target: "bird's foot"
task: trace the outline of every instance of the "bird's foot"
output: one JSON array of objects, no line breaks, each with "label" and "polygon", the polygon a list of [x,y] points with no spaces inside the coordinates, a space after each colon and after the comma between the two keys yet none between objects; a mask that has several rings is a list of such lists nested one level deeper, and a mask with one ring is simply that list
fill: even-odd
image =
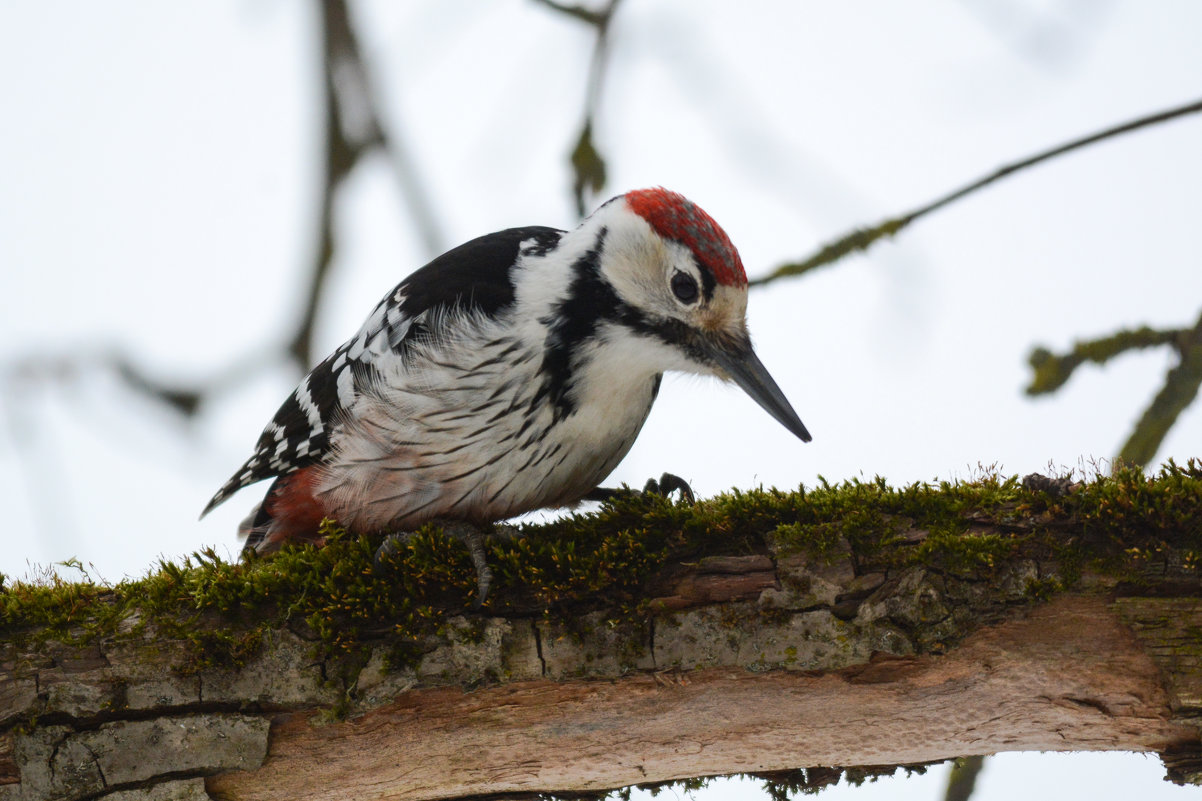
[{"label": "bird's foot", "polygon": [[681,499],[690,505],[696,504],[696,498],[690,485],[683,479],[673,474],[664,472],[658,481],[654,478],[648,479],[642,491],[647,494],[656,494],[666,498],[675,492],[679,493]]},{"label": "bird's foot", "polygon": [[377,549],[373,557],[373,573],[380,574],[386,569],[387,562],[401,550],[402,545],[408,541],[415,533],[411,531],[389,534]]},{"label": "bird's foot", "polygon": [[[696,502],[695,496],[689,484],[683,479],[671,473],[665,473],[657,480],[653,478],[648,480],[644,486],[641,494],[654,494],[667,498],[674,492],[678,492],[681,499],[691,505]],[[585,496],[585,500],[606,502],[621,496],[638,492],[627,488],[609,488],[597,487]]]},{"label": "bird's foot", "polygon": [[[487,598],[493,577],[492,572],[486,561],[483,532],[477,526],[461,521],[436,521],[431,522],[440,526],[446,535],[458,540],[466,546],[477,574],[477,596],[472,608],[479,609]],[[414,535],[412,531],[389,534],[376,551],[373,558],[373,570],[378,573],[383,569],[387,560],[399,551],[402,546]]]}]

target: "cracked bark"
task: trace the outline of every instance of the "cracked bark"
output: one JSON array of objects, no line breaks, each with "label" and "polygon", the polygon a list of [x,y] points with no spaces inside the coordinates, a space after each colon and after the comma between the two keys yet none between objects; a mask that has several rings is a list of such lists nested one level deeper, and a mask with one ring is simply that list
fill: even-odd
[{"label": "cracked bark", "polygon": [[49,643],[26,651],[0,644],[0,799],[359,799],[433,799],[504,793],[595,791],[636,783],[740,772],[762,774],[799,767],[909,764],[1010,750],[1131,750],[1161,753],[1173,779],[1198,780],[1202,710],[1202,585],[1193,574],[1164,568],[1136,590],[1101,576],[1087,576],[1046,603],[1030,597],[1030,580],[1056,575],[1057,564],[1018,559],[987,581],[915,567],[857,575],[848,558],[820,565],[794,554],[713,557],[673,566],[653,585],[648,619],[614,624],[603,610],[568,619],[540,616],[454,618],[415,664],[389,673],[384,667],[388,641],[380,640],[364,664],[350,666],[314,660],[309,641],[280,629],[244,667],[180,676],[183,644],[159,640],[105,640],[85,646]]}]

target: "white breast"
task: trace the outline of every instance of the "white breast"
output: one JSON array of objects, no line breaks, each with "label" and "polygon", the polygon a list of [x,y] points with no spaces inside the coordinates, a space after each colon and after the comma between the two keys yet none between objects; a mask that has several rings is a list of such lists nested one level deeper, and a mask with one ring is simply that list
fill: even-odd
[{"label": "white breast", "polygon": [[573,391],[575,413],[556,422],[553,406],[545,395],[536,401],[541,386],[542,344],[508,338],[514,329],[500,321],[479,320],[473,325],[458,327],[464,334],[452,342],[415,349],[354,403],[332,433],[333,457],[327,462],[316,494],[334,517],[354,530],[408,530],[432,518],[451,517],[483,522],[507,518],[533,509],[574,503],[603,480],[629,450],[654,401],[655,370],[625,361],[602,340],[581,352],[583,378]]}]

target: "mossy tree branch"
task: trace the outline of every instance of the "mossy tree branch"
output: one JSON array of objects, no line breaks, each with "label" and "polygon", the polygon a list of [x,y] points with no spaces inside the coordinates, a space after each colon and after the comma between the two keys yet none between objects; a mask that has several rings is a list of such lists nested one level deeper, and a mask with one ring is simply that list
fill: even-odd
[{"label": "mossy tree branch", "polygon": [[972,483],[890,488],[880,481],[784,492],[736,493],[687,506],[652,497],[626,497],[600,510],[490,541],[496,583],[487,608],[472,612],[474,570],[462,545],[425,530],[378,573],[372,567],[373,540],[349,538],[330,527],[328,544],[234,565],[202,553],[184,565],[165,564],[144,579],[107,586],[86,582],[7,583],[0,596],[0,799],[96,799],[132,790],[183,798],[448,798],[500,793],[592,793],[623,785],[735,773],[759,774],[773,795],[871,771],[1006,750],[1140,750],[1161,753],[1176,781],[1202,777],[1202,653],[1196,633],[1202,626],[1202,463],[1145,476],[1132,470],[1084,482],[987,478]]}]

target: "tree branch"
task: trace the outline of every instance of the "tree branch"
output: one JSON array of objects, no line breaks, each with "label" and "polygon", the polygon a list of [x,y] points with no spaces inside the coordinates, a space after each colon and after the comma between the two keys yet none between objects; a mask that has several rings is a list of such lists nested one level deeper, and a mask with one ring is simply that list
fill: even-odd
[{"label": "tree branch", "polygon": [[1194,401],[1202,384],[1202,316],[1192,328],[1157,330],[1145,326],[1138,329],[1121,331],[1101,339],[1076,343],[1069,353],[1060,357],[1041,347],[1034,349],[1028,359],[1034,373],[1026,392],[1031,395],[1047,394],[1055,391],[1067,382],[1077,367],[1088,361],[1102,365],[1114,357],[1131,350],[1167,345],[1173,346],[1179,355],[1179,361],[1166,375],[1164,383],[1133,429],[1117,458],[1120,463],[1142,467],[1151,462],[1171,428],[1185,409]]},{"label": "tree branch", "polygon": [[1164,384],[1139,420],[1119,454],[1118,461],[1137,466],[1143,466],[1151,462],[1171,428],[1175,424],[1182,412],[1192,404],[1202,385],[1202,316],[1193,328],[1182,331],[1177,344],[1181,361],[1166,374]]},{"label": "tree branch", "polygon": [[387,133],[372,88],[359,43],[351,23],[346,0],[318,0],[322,11],[322,40],[325,123],[324,179],[318,216],[319,237],[300,322],[287,351],[302,373],[316,362],[312,339],[316,316],[336,247],[333,218],[335,198],[340,187],[363,157],[380,148],[389,156],[400,192],[406,201],[428,255],[432,257],[442,251],[444,242],[426,194],[406,151]]},{"label": "tree branch", "polygon": [[611,2],[610,7],[603,11],[594,11],[582,5],[572,5],[554,0],[536,0],[541,4],[546,6],[558,12],[577,19],[598,28],[602,28],[608,23],[608,19],[612,12],[614,3]]},{"label": "tree branch", "polygon": [[1078,149],[1124,134],[1202,111],[1202,99],[1144,116],[1065,143],[1001,167],[988,174],[911,211],[885,220],[872,227],[854,230],[820,248],[816,253],[798,262],[782,265],[769,274],[751,281],[751,285],[762,286],[787,277],[799,276],[836,261],[848,255],[865,250],[883,237],[891,237],[917,220],[954,202],[978,191],[1007,176]]},{"label": "tree branch", "polygon": [[976,786],[977,780],[985,763],[985,756],[976,755],[956,760],[952,767],[948,780],[948,784],[945,792],[944,801],[969,801]]},{"label": "tree branch", "polygon": [[1026,393],[1033,396],[1052,393],[1065,384],[1077,368],[1086,362],[1091,362],[1100,366],[1127,351],[1152,347],[1177,344],[1183,333],[1182,329],[1158,330],[1145,326],[1132,330],[1123,330],[1103,338],[1075,343],[1071,351],[1060,357],[1043,347],[1034,348],[1028,360],[1034,372]]},{"label": "tree branch", "polygon": [[338,190],[362,158],[378,150],[387,156],[420,238],[431,258],[443,250],[445,243],[430,202],[412,162],[396,135],[390,133],[383,121],[357,37],[352,26],[346,0],[318,0],[321,13],[321,37],[324,148],[322,158],[322,181],[316,227],[318,232],[297,327],[281,351],[245,358],[211,380],[182,385],[165,381],[116,350],[87,349],[68,357],[55,358],[52,354],[37,354],[35,358],[17,361],[0,372],[0,385],[35,380],[63,380],[91,368],[110,372],[132,390],[160,402],[187,418],[197,414],[206,400],[229,389],[263,367],[264,363],[286,357],[302,374],[318,360],[312,342],[315,324],[335,250],[334,207]]},{"label": "tree branch", "polygon": [[573,148],[570,159],[574,174],[573,193],[578,215],[583,217],[588,209],[589,199],[586,193],[598,194],[606,185],[606,164],[593,140],[593,125],[600,102],[602,86],[609,53],[609,26],[617,10],[620,0],[610,0],[604,10],[594,11],[579,5],[569,5],[553,0],[537,0],[542,4],[558,12],[584,22],[595,28],[596,35],[587,83],[583,121],[580,134]]},{"label": "tree branch", "polygon": [[381,574],[371,568],[375,542],[328,531],[330,542],[236,565],[201,553],[194,562],[112,587],[64,583],[5,586],[0,595],[0,798],[90,799],[112,791],[182,783],[223,799],[360,798],[432,799],[513,793],[595,793],[621,785],[739,772],[759,774],[771,787],[823,785],[854,765],[906,765],[1007,750],[1135,750],[1162,753],[1175,781],[1202,780],[1202,670],[1195,633],[1202,624],[1202,463],[1147,477],[1131,471],[1078,483],[988,478],[975,483],[891,489],[878,481],[800,491],[739,493],[686,506],[651,497],[624,498],[602,510],[491,540],[489,558],[497,578],[488,609],[471,613],[474,570],[461,544],[428,530],[414,537]]}]

